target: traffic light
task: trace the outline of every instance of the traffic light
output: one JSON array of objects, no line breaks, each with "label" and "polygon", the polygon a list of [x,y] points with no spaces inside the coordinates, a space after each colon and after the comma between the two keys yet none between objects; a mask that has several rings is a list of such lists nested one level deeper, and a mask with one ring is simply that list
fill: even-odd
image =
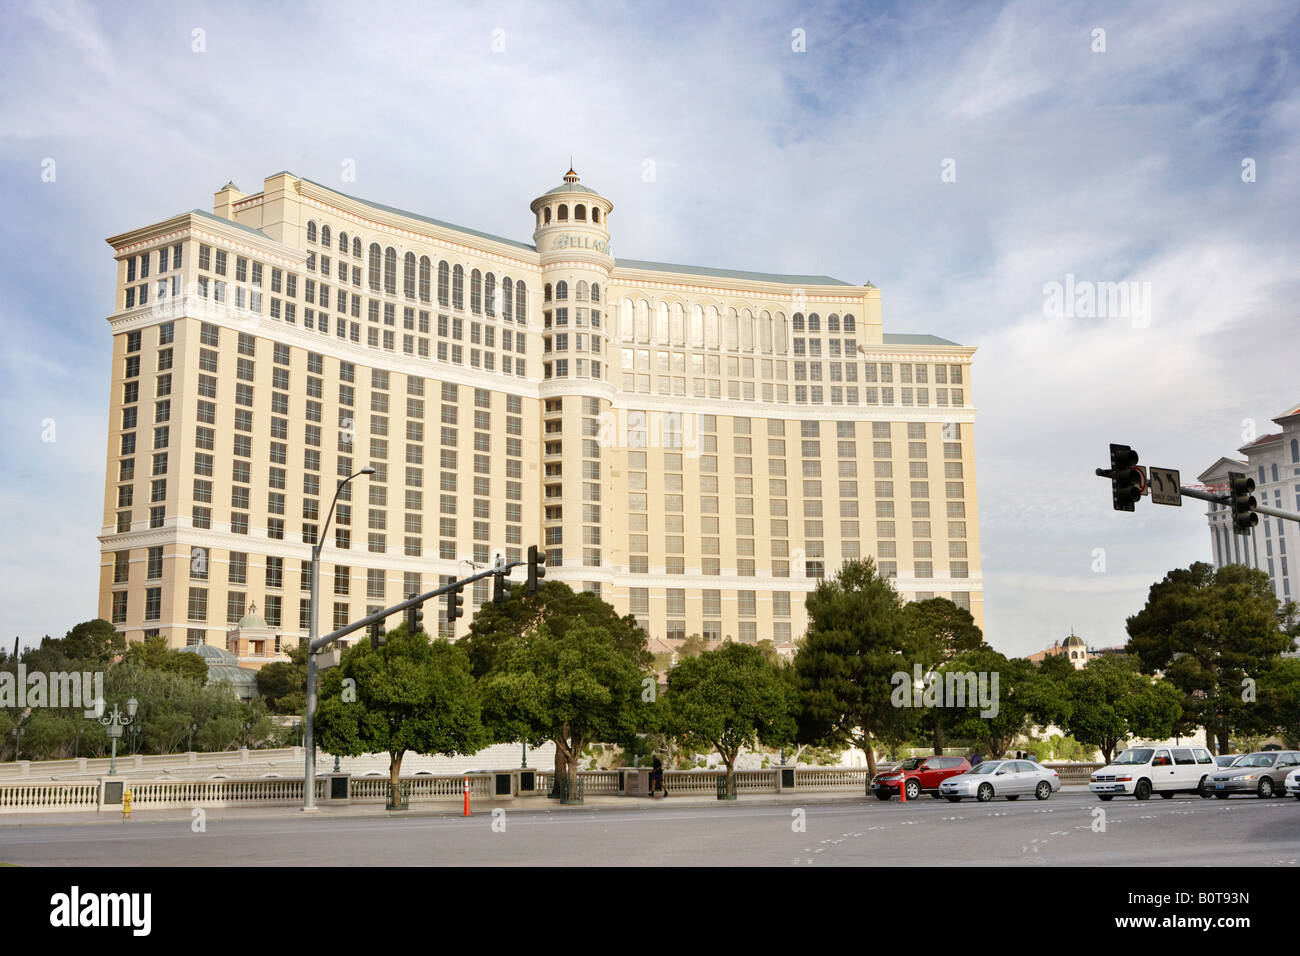
[{"label": "traffic light", "polygon": [[382,626],[382,622],[377,621],[370,624],[370,634],[369,634],[372,650],[376,650],[386,645],[386,640],[385,633]]},{"label": "traffic light", "polygon": [[457,589],[447,592],[447,620],[450,625],[457,619],[463,616],[463,597],[461,589]]},{"label": "traffic light", "polygon": [[503,573],[499,573],[494,576],[494,584],[493,603],[499,606],[505,603],[507,595],[506,593],[505,576]]},{"label": "traffic light", "polygon": [[1249,535],[1258,521],[1258,516],[1254,509],[1258,503],[1252,493],[1256,486],[1254,480],[1241,473],[1230,472],[1228,476],[1230,488],[1230,504],[1233,514],[1233,529],[1238,534]]},{"label": "traffic light", "polygon": [[1127,445],[1110,444],[1111,466],[1108,476],[1112,482],[1113,506],[1115,510],[1134,512],[1134,503],[1140,499],[1142,492],[1141,482],[1142,478],[1141,473],[1136,467],[1139,460],[1138,453]]},{"label": "traffic light", "polygon": [[530,545],[528,552],[528,565],[526,590],[528,594],[535,594],[539,586],[539,580],[545,577],[546,569],[545,570],[546,553],[539,550],[536,545]]},{"label": "traffic light", "polygon": [[[406,623],[408,632],[414,634],[422,629],[423,614],[422,605],[413,605],[406,610]],[[408,594],[408,599],[416,597],[417,593]]]}]

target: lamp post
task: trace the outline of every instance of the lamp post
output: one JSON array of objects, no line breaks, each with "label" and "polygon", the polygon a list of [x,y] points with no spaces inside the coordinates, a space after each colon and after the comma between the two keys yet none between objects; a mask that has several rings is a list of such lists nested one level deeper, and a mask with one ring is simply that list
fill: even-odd
[{"label": "lamp post", "polygon": [[193,750],[192,742],[194,734],[198,728],[197,723],[191,722],[188,729],[187,751],[192,752]]},{"label": "lamp post", "polygon": [[246,720],[243,725],[244,734],[243,741],[243,749],[248,750],[248,740],[251,723]]},{"label": "lamp post", "polygon": [[313,721],[317,695],[318,669],[314,644],[318,637],[319,585],[320,556],[341,490],[351,481],[361,475],[373,475],[375,471],[374,467],[366,466],[339,483],[333,498],[323,527],[312,550],[306,697],[303,744],[305,752],[304,811],[315,811],[315,747]]},{"label": "lamp post", "polygon": [[21,738],[24,732],[22,726],[15,726],[12,731],[15,738],[15,753],[14,757],[15,761],[19,760],[20,754]]},{"label": "lamp post", "polygon": [[527,769],[527,741],[521,741],[522,751],[522,758],[521,769]]},{"label": "lamp post", "polygon": [[127,700],[127,716],[123,717],[116,702],[110,715],[98,718],[99,722],[106,727],[111,741],[111,751],[110,776],[116,776],[116,759],[117,741],[123,736],[123,728],[130,725],[137,712],[138,701],[133,697]]}]

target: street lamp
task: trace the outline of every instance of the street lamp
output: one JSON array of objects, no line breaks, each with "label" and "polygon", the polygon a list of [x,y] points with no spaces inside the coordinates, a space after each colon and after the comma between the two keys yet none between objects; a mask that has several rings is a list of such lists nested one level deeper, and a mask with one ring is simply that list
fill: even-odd
[{"label": "street lamp", "polygon": [[15,726],[12,731],[15,738],[15,753],[14,757],[15,761],[19,760],[20,754],[21,738],[24,732],[23,728],[20,726]]},{"label": "street lamp", "polygon": [[357,472],[340,482],[331,502],[324,525],[312,549],[307,666],[307,679],[303,745],[305,752],[304,811],[315,811],[315,749],[313,719],[317,701],[318,666],[316,659],[316,649],[312,646],[318,638],[319,582],[320,555],[339,495],[344,486],[361,475],[374,475],[375,469],[370,466],[365,466]]},{"label": "street lamp", "polygon": [[246,720],[243,725],[244,734],[243,743],[243,749],[248,750],[248,740],[251,723]]},{"label": "street lamp", "polygon": [[139,702],[133,697],[127,700],[127,716],[123,717],[116,703],[114,704],[112,712],[107,717],[98,718],[99,722],[106,727],[112,745],[110,768],[110,776],[116,776],[116,758],[117,742],[122,736],[124,727],[130,725],[136,714]]},{"label": "street lamp", "polygon": [[189,726],[189,730],[187,742],[187,751],[192,753],[193,749],[192,742],[194,734],[198,728],[197,723],[191,722]]}]

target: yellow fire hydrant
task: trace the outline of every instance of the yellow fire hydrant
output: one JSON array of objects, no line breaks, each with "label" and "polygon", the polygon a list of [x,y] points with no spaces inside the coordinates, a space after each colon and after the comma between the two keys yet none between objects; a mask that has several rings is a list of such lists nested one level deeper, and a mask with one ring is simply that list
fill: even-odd
[{"label": "yellow fire hydrant", "polygon": [[123,811],[123,823],[127,822],[130,817],[132,810],[132,790],[126,789],[123,794]]}]

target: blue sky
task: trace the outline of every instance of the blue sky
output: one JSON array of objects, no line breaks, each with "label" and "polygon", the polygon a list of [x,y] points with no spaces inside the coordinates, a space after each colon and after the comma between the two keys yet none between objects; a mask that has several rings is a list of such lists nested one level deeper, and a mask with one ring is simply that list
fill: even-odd
[{"label": "blue sky", "polygon": [[[1099,647],[1124,642],[1124,621],[1166,569],[1209,558],[1209,538],[1200,507],[1111,512],[1107,484],[1092,475],[1112,440],[1134,444],[1146,462],[1181,468],[1185,481],[1242,443],[1244,419],[1265,434],[1271,416],[1300,400],[1297,249],[1300,9],[1295,3],[1224,4],[1177,1],[1133,5],[1013,3],[901,4],[315,4],[280,9],[258,4],[47,4],[10,8],[0,46],[0,229],[5,467],[0,472],[2,638],[54,635],[95,613],[106,435],[113,262],[103,238],[199,206],[231,178],[248,193],[282,168],[358,195],[523,241],[531,238],[530,199],[558,181],[568,162],[615,203],[614,250],[622,256],[791,273],[821,273],[881,287],[886,331],[929,332],[977,347],[973,393],[988,640],[1005,653],[1031,653],[1074,630]],[[1044,285],[1078,281],[1151,283],[1150,320],[1045,316]],[[1255,161],[1256,182],[1242,182],[1244,159]],[[355,162],[356,183],[341,182],[344,162]],[[1092,571],[1096,548],[1105,549],[1106,571]],[[54,182],[41,180],[44,160],[55,160]],[[940,179],[947,159],[955,161],[955,182]]]}]

